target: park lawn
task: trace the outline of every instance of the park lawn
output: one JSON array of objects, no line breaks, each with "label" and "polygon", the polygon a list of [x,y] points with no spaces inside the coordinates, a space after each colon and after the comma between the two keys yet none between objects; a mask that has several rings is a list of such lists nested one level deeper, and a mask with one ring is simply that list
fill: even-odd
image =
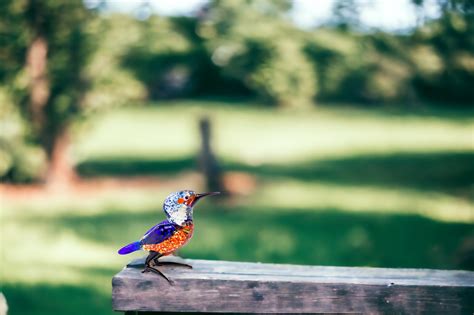
[{"label": "park lawn", "polygon": [[470,151],[474,150],[472,131],[474,124],[474,111],[420,110],[416,111],[388,109],[363,109],[347,106],[326,106],[304,111],[278,110],[251,103],[227,103],[199,101],[182,101],[151,104],[147,108],[133,107],[116,110],[95,117],[80,125],[75,150],[76,162],[105,159],[125,158],[150,159],[160,161],[194,156],[199,147],[198,120],[202,117],[210,117],[213,129],[213,141],[221,159],[252,165],[271,163],[286,165],[310,160],[369,155],[381,155]]},{"label": "park lawn", "polygon": [[[278,111],[260,106],[254,107],[247,103],[222,104],[203,101],[184,101],[116,110],[79,124],[73,153],[82,176],[110,176],[153,175],[169,178],[195,171],[195,155],[199,145],[197,121],[204,114],[211,118],[215,149],[225,169],[254,175],[257,185],[249,194],[227,201],[203,201],[195,211],[196,233],[191,243],[179,252],[181,256],[193,258],[327,265],[464,269],[474,269],[472,254],[474,239],[473,184],[474,172],[473,133],[474,113],[433,110],[404,113],[388,110],[320,107],[306,112]],[[111,277],[130,259],[144,255],[139,252],[123,258],[115,253],[119,247],[138,238],[153,223],[164,218],[159,205],[168,192],[181,188],[170,185],[157,189],[128,189],[99,193],[88,197],[67,195],[37,200],[5,201],[2,211],[2,263],[2,288],[13,314],[61,314],[111,313],[110,297]]]}]

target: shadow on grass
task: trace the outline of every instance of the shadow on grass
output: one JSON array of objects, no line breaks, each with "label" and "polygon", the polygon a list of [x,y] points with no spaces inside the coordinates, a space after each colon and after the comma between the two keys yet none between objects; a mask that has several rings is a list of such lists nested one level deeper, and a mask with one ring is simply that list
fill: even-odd
[{"label": "shadow on grass", "polygon": [[435,190],[462,195],[471,195],[474,182],[474,152],[437,153],[403,153],[388,155],[364,155],[341,159],[319,160],[289,166],[273,165],[266,165],[258,167],[250,167],[242,165],[235,165],[231,168],[250,172],[267,177],[281,176],[294,178],[300,180],[311,181],[315,180],[343,184],[370,185],[385,187],[404,187],[422,190]]},{"label": "shadow on grass", "polygon": [[[192,242],[181,251],[183,256],[192,258],[305,264],[316,265],[330,265],[396,267],[463,269],[474,269],[474,228],[469,224],[440,222],[414,215],[404,215],[344,212],[339,209],[315,209],[310,212],[295,211],[291,209],[281,209],[276,212],[269,209],[231,208],[214,208],[209,206],[196,211],[195,217],[196,227],[195,235]],[[158,211],[139,213],[109,213],[90,217],[78,216],[58,217],[53,219],[35,220],[38,227],[49,229],[48,233],[73,232],[80,237],[99,243],[110,245],[114,256],[117,249],[131,241],[138,240],[149,227],[162,219]]]},{"label": "shadow on grass", "polygon": [[338,103],[330,103],[322,104],[324,108],[336,109],[342,111],[344,113],[351,112],[351,114],[355,112],[363,115],[372,114],[381,117],[419,118],[437,118],[446,121],[450,120],[455,123],[463,123],[472,121],[474,114],[474,107],[466,107],[461,104],[449,103],[431,103],[427,102],[417,104],[417,106],[412,106],[413,104],[395,104],[383,106],[372,103],[360,104],[356,107],[349,103],[342,102]]},{"label": "shadow on grass", "polygon": [[[362,155],[339,159],[317,160],[290,165],[271,165],[253,166],[235,163],[225,163],[223,166],[225,170],[236,170],[248,172],[257,176],[270,177],[287,177],[307,181],[320,181],[340,184],[373,185],[384,187],[403,187],[424,190],[436,190],[467,197],[472,196],[472,188],[474,184],[474,152],[436,152],[434,153],[402,153],[387,155]],[[196,168],[195,159],[190,157],[181,159],[167,160],[145,160],[129,158],[85,161],[77,167],[79,172],[82,176],[96,176],[171,175]]]},{"label": "shadow on grass", "polygon": [[93,160],[83,162],[76,167],[79,174],[86,177],[105,176],[125,176],[148,175],[174,175],[178,172],[193,169],[196,167],[196,161],[192,158],[186,158],[166,160],[140,159],[124,157],[126,158],[103,159]]},{"label": "shadow on grass", "polygon": [[8,315],[14,315],[19,314],[23,315],[32,314],[38,315],[43,314],[45,315],[54,314],[117,314],[112,311],[111,302],[111,297],[95,290],[94,288],[80,287],[69,285],[51,285],[43,284],[39,285],[13,284],[2,285],[2,290],[7,300],[9,307]]}]

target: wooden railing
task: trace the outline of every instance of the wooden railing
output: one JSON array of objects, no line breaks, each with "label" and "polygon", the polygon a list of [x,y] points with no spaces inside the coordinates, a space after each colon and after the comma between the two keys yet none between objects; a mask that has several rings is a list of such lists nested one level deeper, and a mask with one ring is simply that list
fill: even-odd
[{"label": "wooden railing", "polygon": [[[377,268],[308,266],[201,260],[186,260],[194,269],[165,266],[159,268],[174,282],[171,286],[164,278],[152,273],[141,273],[140,264],[144,264],[142,259],[133,262],[117,274],[112,281],[112,291],[113,309],[131,314],[154,312],[186,312],[283,313],[322,312],[341,313],[432,314],[474,314],[474,272],[421,269],[399,269]],[[179,260],[176,256],[164,259]]]}]

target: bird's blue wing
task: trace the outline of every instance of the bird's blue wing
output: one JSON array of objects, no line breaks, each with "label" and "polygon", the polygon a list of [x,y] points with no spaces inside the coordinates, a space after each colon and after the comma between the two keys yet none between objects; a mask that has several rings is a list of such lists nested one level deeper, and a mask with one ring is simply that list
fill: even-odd
[{"label": "bird's blue wing", "polygon": [[165,220],[150,228],[141,239],[141,244],[158,244],[172,236],[177,230],[177,226],[167,220]]},{"label": "bird's blue wing", "polygon": [[169,220],[165,220],[161,222],[152,227],[145,233],[143,237],[144,237],[153,230],[157,228],[158,226],[165,225],[171,222],[167,221]]}]

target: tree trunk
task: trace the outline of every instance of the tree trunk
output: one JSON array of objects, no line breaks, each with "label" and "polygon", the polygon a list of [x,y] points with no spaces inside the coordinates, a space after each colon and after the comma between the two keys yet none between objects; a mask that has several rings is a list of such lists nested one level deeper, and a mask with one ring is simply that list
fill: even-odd
[{"label": "tree trunk", "polygon": [[199,125],[201,137],[201,149],[199,157],[199,165],[202,172],[205,178],[207,190],[212,191],[222,191],[223,187],[222,183],[221,170],[212,149],[210,140],[211,136],[211,128],[209,119],[206,117],[200,120]]},{"label": "tree trunk", "polygon": [[29,98],[30,102],[29,107],[35,132],[39,136],[47,155],[48,163],[45,179],[47,186],[54,188],[64,188],[70,185],[76,177],[76,174],[69,157],[69,147],[70,141],[69,132],[67,127],[53,126],[47,121],[46,108],[50,99],[50,84],[47,71],[47,64],[48,44],[44,36],[38,35],[31,43],[27,53],[27,70],[30,77],[29,88]]},{"label": "tree trunk", "polygon": [[55,189],[64,189],[68,187],[78,178],[70,158],[70,135],[69,130],[65,127],[61,132],[57,133],[51,144],[50,151],[48,154],[48,168],[46,176],[46,182],[49,187]]},{"label": "tree trunk", "polygon": [[48,47],[46,39],[42,36],[37,36],[31,43],[28,50],[26,64],[27,62],[27,70],[30,77],[29,87],[30,101],[30,105],[29,109],[31,113],[33,124],[36,132],[40,133],[44,127],[45,119],[44,109],[49,99],[50,93],[50,88],[47,73],[47,59]]}]

